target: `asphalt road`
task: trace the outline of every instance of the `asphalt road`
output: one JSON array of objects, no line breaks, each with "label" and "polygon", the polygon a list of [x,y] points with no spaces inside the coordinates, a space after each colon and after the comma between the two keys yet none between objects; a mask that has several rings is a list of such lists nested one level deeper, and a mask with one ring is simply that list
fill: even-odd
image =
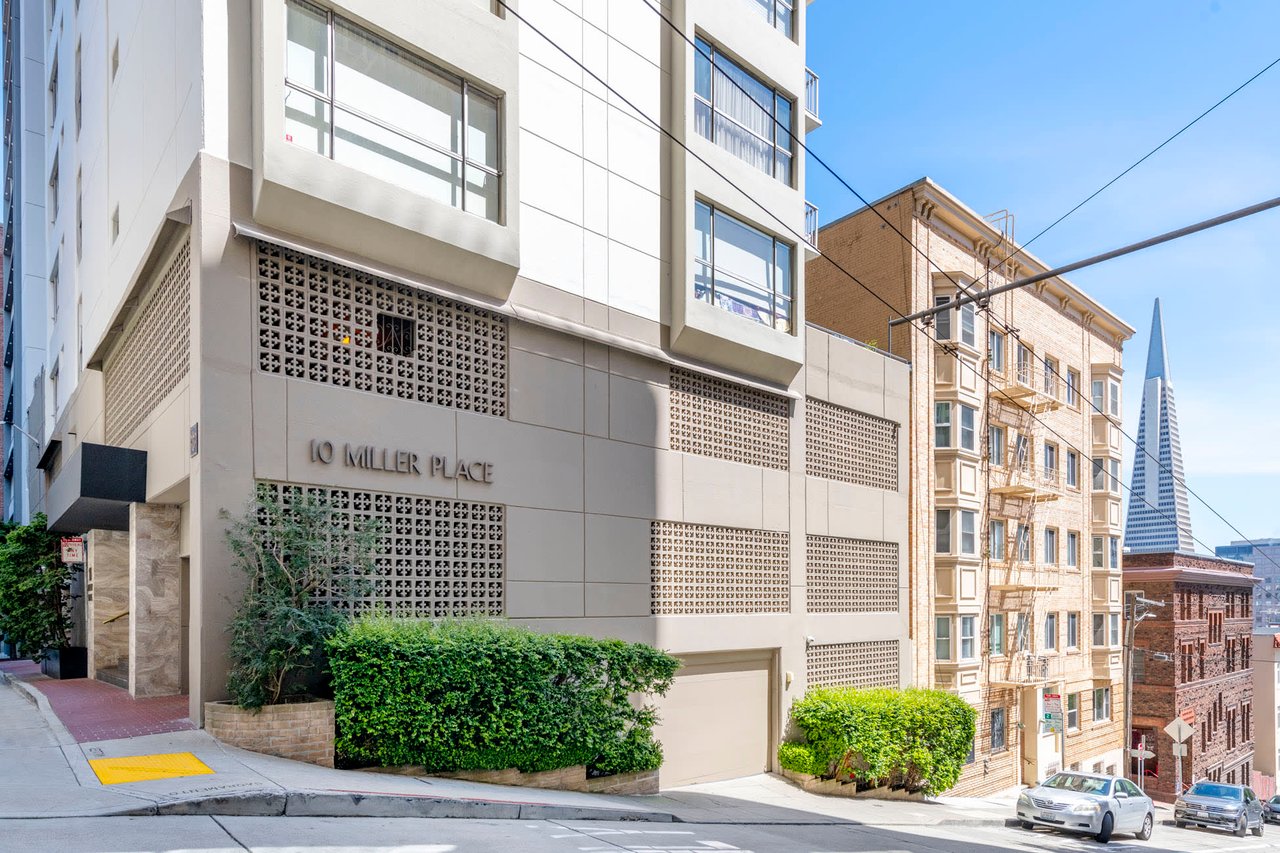
[{"label": "asphalt road", "polygon": [[845,853],[915,851],[978,853],[999,850],[1048,851],[1208,851],[1217,850],[1244,851],[1280,850],[1280,827],[1272,827],[1271,837],[1238,839],[1227,834],[1159,827],[1149,843],[1119,836],[1105,848],[1089,839],[1002,827],[932,827],[908,831],[847,824],[802,826],[411,819],[244,817],[120,817],[0,821],[0,851],[50,851],[54,853],[131,853],[135,851],[197,851],[201,853],[262,853],[371,851],[378,853],[487,853],[494,851],[528,851],[532,853],[717,853]]}]

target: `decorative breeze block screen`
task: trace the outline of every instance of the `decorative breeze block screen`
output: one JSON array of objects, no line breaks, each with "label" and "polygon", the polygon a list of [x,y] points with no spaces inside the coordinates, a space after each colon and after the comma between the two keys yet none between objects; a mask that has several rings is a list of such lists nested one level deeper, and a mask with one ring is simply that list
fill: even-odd
[{"label": "decorative breeze block screen", "polygon": [[103,364],[105,418],[104,431],[107,444],[122,445],[155,408],[189,373],[190,351],[190,242],[188,237],[177,250],[145,299],[135,321]]},{"label": "decorative breeze block screen", "polygon": [[782,532],[655,521],[651,525],[652,593],[652,613],[656,615],[701,614],[785,613],[790,611],[789,555],[789,533]]},{"label": "decorative breeze block screen", "polygon": [[806,542],[806,573],[807,611],[813,613],[895,612],[899,610],[899,551],[897,543],[810,535]]},{"label": "decorative breeze block screen", "polygon": [[673,366],[670,372],[670,442],[672,450],[785,470],[789,469],[789,401],[785,398]]},{"label": "decorative breeze block screen", "polygon": [[813,476],[849,482],[860,485],[889,490],[898,490],[899,443],[898,425],[894,422],[809,397],[806,401],[806,473]]},{"label": "decorative breeze block screen", "polygon": [[872,641],[811,645],[806,652],[808,687],[898,687],[900,682],[899,640],[879,640]]},{"label": "decorative breeze block screen", "polygon": [[348,612],[379,608],[389,615],[419,618],[476,615],[503,615],[505,607],[505,507],[499,504],[405,495],[371,491],[260,482],[287,501],[288,495],[305,493],[328,499],[351,525],[356,519],[378,518],[383,525],[377,548],[375,577],[360,590],[354,600],[332,600],[335,607]]},{"label": "decorative breeze block screen", "polygon": [[507,320],[500,315],[260,240],[257,251],[258,333],[258,365],[262,371],[490,415],[507,415]]}]

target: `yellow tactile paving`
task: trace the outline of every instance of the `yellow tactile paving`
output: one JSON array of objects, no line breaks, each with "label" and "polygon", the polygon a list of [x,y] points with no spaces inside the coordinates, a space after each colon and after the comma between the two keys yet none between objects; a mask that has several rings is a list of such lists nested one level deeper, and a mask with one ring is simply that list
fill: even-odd
[{"label": "yellow tactile paving", "polygon": [[89,763],[102,784],[106,785],[190,776],[216,773],[191,752],[167,754],[157,754],[111,758],[89,759]]}]

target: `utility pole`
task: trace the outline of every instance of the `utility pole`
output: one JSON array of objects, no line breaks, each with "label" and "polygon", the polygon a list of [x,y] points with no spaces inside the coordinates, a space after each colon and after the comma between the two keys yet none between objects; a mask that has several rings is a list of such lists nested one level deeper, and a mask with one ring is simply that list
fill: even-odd
[{"label": "utility pole", "polygon": [[[1128,771],[1132,748],[1132,715],[1133,672],[1132,667],[1136,627],[1142,620],[1156,616],[1152,608],[1165,606],[1163,602],[1145,598],[1138,592],[1126,592],[1124,612],[1126,617],[1126,624],[1123,657],[1125,673],[1124,716],[1124,749],[1126,777],[1131,775]],[[1143,783],[1140,777],[1139,784]]]}]

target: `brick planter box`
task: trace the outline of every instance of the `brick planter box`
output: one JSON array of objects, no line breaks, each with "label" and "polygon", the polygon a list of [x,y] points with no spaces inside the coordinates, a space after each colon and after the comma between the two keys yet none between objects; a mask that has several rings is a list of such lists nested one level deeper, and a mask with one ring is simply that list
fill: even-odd
[{"label": "brick planter box", "polygon": [[856,784],[849,782],[842,782],[835,779],[827,779],[782,768],[781,775],[808,792],[836,796],[879,799],[922,801],[926,798],[922,792],[910,793],[904,790],[897,790],[886,787],[870,789],[859,792]]},{"label": "brick planter box", "polygon": [[263,707],[258,710],[247,710],[228,702],[209,702],[205,704],[205,729],[212,736],[226,744],[261,753],[329,767],[334,767],[335,715],[332,700],[311,700]]},{"label": "brick planter box", "polygon": [[[578,765],[555,770],[525,773],[513,768],[504,770],[443,772],[430,774],[439,777],[511,786],[625,795],[658,794],[658,770],[596,777],[587,777],[585,765]],[[413,776],[428,775],[427,769],[418,765],[387,768],[365,768],[369,771]]]}]

